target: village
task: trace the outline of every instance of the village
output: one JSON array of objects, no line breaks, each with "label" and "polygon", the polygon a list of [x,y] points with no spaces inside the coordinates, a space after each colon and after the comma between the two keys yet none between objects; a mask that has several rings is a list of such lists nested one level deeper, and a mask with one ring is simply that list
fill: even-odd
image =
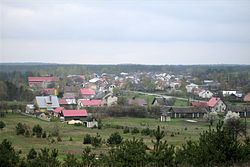
[{"label": "village", "polygon": [[[161,121],[169,121],[175,118],[203,118],[205,114],[212,113],[226,114],[229,111],[239,113],[241,117],[250,117],[250,109],[249,105],[231,105],[224,102],[242,102],[242,104],[246,104],[250,102],[250,93],[242,95],[241,90],[221,90],[221,83],[210,80],[205,80],[199,85],[194,83],[196,79],[189,75],[185,76],[181,75],[172,75],[165,73],[127,73],[123,72],[118,75],[114,75],[105,73],[99,74],[93,74],[88,76],[82,75],[69,75],[63,78],[59,77],[28,77],[28,82],[30,89],[36,94],[33,104],[27,104],[25,113],[31,115],[48,120],[55,117],[63,122],[65,121],[70,124],[79,123],[83,124],[88,127],[98,126],[97,120],[101,114],[91,113],[93,107],[98,112],[103,112],[102,108],[107,107],[111,108],[118,105],[129,106],[138,106],[143,107],[146,112],[149,107],[159,107],[158,115]],[[126,92],[136,92],[133,97],[126,97]],[[175,105],[175,99],[181,99],[182,105]],[[139,98],[138,94],[143,96]],[[152,98],[148,99],[149,95]]]}]

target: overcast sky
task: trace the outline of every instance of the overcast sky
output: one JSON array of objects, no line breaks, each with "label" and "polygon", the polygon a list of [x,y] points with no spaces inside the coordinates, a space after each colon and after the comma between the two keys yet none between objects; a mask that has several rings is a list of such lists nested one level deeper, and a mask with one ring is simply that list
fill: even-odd
[{"label": "overcast sky", "polygon": [[48,1],[43,1],[39,0],[36,2],[24,0],[0,0],[0,29],[1,33],[0,54],[0,62],[37,62],[60,63],[93,64],[123,64],[127,63],[140,64],[250,64],[250,1],[236,0],[181,1],[181,0],[166,1],[140,0],[118,0],[114,1],[106,0],[64,1],[60,0]]}]

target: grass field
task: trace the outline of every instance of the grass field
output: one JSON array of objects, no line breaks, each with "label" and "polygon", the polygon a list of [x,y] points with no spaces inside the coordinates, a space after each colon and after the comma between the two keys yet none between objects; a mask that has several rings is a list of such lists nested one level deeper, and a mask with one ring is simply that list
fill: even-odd
[{"label": "grass field", "polygon": [[[26,116],[20,114],[16,114],[8,113],[5,118],[0,118],[6,125],[6,127],[0,131],[0,141],[6,138],[11,141],[16,149],[21,149],[23,154],[23,155],[27,153],[29,149],[34,148],[38,150],[45,147],[50,148],[54,148],[58,149],[60,153],[59,156],[61,158],[65,157],[65,153],[81,154],[83,149],[83,148],[87,146],[82,144],[84,135],[89,134],[95,136],[97,132],[105,140],[109,137],[111,133],[119,132],[124,139],[143,138],[144,142],[150,147],[152,147],[151,141],[155,138],[148,136],[142,136],[139,132],[139,134],[132,135],[131,133],[123,134],[123,129],[119,129],[113,128],[117,125],[125,127],[126,126],[132,128],[137,127],[140,131],[145,128],[156,129],[158,125],[165,133],[164,141],[166,140],[171,144],[180,146],[182,144],[187,140],[197,140],[201,132],[208,129],[209,125],[202,120],[198,120],[198,123],[191,123],[184,121],[187,119],[172,119],[171,122],[160,122],[159,119],[145,118],[107,118],[102,120],[104,127],[101,129],[92,129],[81,126],[80,127],[59,122],[48,122]],[[60,137],[62,138],[62,142],[51,143],[51,138],[44,138],[17,136],[16,133],[15,128],[18,122],[25,123],[31,131],[34,125],[38,124],[47,132],[47,136],[51,132],[55,125],[59,126],[60,130]],[[96,153],[109,149],[104,143],[102,146],[97,148],[93,148]],[[248,117],[247,121],[250,126],[250,120]],[[107,124],[108,125],[112,125],[112,128],[108,128]],[[69,141],[70,137],[72,137],[73,141]]]}]

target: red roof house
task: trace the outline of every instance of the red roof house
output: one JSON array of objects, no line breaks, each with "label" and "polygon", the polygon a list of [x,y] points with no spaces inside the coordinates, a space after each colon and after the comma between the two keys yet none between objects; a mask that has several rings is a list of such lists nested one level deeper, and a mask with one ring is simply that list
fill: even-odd
[{"label": "red roof house", "polygon": [[207,107],[208,106],[207,102],[192,102],[192,106],[199,107]]},{"label": "red roof house", "polygon": [[85,109],[83,110],[62,110],[61,112],[61,116],[64,117],[64,121],[75,120],[84,120],[88,115],[86,110]]},{"label": "red roof house", "polygon": [[94,95],[95,95],[95,91],[89,88],[82,88],[81,90],[80,88],[80,93],[83,95],[89,95],[87,96]]},{"label": "red roof house", "polygon": [[79,100],[80,101],[79,104],[81,107],[98,106],[103,106],[104,105],[102,101],[103,100]]},{"label": "red roof house", "polygon": [[59,78],[57,77],[28,77],[28,82],[46,82],[59,81]]},{"label": "red roof house", "polygon": [[214,107],[220,100],[220,98],[216,98],[214,97],[210,99],[207,103],[208,106],[210,107]]},{"label": "red roof house", "polygon": [[53,111],[53,112],[58,113],[64,109],[64,107],[58,107],[54,110]]}]

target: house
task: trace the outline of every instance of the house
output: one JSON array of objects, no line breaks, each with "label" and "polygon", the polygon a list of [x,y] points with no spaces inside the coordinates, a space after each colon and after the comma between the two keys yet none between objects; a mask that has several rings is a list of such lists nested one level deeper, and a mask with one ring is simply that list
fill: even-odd
[{"label": "house", "polygon": [[246,102],[250,102],[250,92],[248,93],[244,96],[244,97],[243,101]]},{"label": "house", "polygon": [[75,99],[67,98],[61,98],[63,99],[59,99],[59,104],[60,106],[65,108],[66,109],[72,109],[70,110],[76,109],[77,105],[77,103]]},{"label": "house", "polygon": [[78,100],[78,106],[81,107],[92,107],[103,106],[104,105],[102,101],[103,100]]},{"label": "house", "polygon": [[128,99],[128,104],[131,105],[145,106],[147,106],[147,102],[143,99],[139,98],[134,98],[132,99]]},{"label": "house", "polygon": [[84,99],[89,99],[94,97],[95,95],[95,91],[89,88],[83,88],[81,89],[80,90],[80,97]]},{"label": "house", "polygon": [[199,88],[197,87],[199,86],[193,83],[192,83],[188,85],[187,84],[186,89],[188,93],[192,93],[192,92],[195,88]]},{"label": "house", "polygon": [[192,102],[192,106],[197,107],[208,107],[208,106],[207,102]]},{"label": "house", "polygon": [[59,117],[60,112],[65,109],[63,108],[65,107],[58,107],[54,110],[53,111],[53,116],[58,117]]},{"label": "house", "polygon": [[62,121],[66,121],[75,120],[79,120],[83,121],[86,120],[86,119],[88,115],[86,110],[63,110],[60,112],[61,120]]},{"label": "house", "polygon": [[170,114],[172,113],[165,111],[161,114],[161,122],[167,122],[171,121],[171,119]]},{"label": "house", "polygon": [[46,95],[52,95],[57,96],[58,94],[58,90],[56,88],[52,88],[50,89],[43,89],[43,93]]},{"label": "house", "polygon": [[171,98],[167,99],[164,97],[155,97],[153,100],[152,105],[156,106],[154,105],[167,106],[172,106],[174,102]]},{"label": "house", "polygon": [[35,110],[35,108],[34,104],[27,104],[26,107],[26,113],[30,114],[34,114]]},{"label": "house", "polygon": [[199,93],[199,97],[204,98],[209,98],[209,99],[213,97],[213,93],[211,91],[207,90],[204,90]]},{"label": "house", "polygon": [[114,94],[111,93],[107,94],[105,97],[104,95],[102,102],[103,100],[104,105],[108,106],[112,106],[116,104],[117,104],[118,98],[118,97],[112,95]]},{"label": "house", "polygon": [[77,96],[77,92],[75,87],[72,85],[70,86],[65,86],[64,89],[64,96]]},{"label": "house", "polygon": [[236,91],[222,91],[223,97],[230,96],[232,94],[236,94]]},{"label": "house", "polygon": [[207,102],[207,106],[210,108],[210,112],[222,112],[226,111],[226,104],[219,98],[214,97],[212,98]]},{"label": "house", "polygon": [[58,82],[59,80],[59,78],[57,77],[28,77],[28,82],[30,87],[36,87],[47,88],[54,83],[54,84]]},{"label": "house", "polygon": [[98,121],[94,118],[89,118],[85,121],[84,122],[85,126],[88,128],[98,127]]},{"label": "house", "polygon": [[36,96],[35,101],[35,103],[40,111],[44,112],[49,111],[47,112],[51,112],[58,107],[60,107],[59,104],[57,96]]},{"label": "house", "polygon": [[170,118],[203,118],[204,114],[206,114],[208,111],[208,109],[203,107],[195,107],[191,106],[179,107],[171,106],[173,107],[165,107],[167,106],[163,107],[162,106],[161,111],[165,112],[164,111],[168,113],[166,114],[170,116]]},{"label": "house", "polygon": [[[245,117],[249,118],[250,116],[250,105],[229,105],[227,111],[231,111],[234,112],[239,113],[239,115],[241,118],[245,118]],[[226,115],[227,112],[224,114]]]}]

